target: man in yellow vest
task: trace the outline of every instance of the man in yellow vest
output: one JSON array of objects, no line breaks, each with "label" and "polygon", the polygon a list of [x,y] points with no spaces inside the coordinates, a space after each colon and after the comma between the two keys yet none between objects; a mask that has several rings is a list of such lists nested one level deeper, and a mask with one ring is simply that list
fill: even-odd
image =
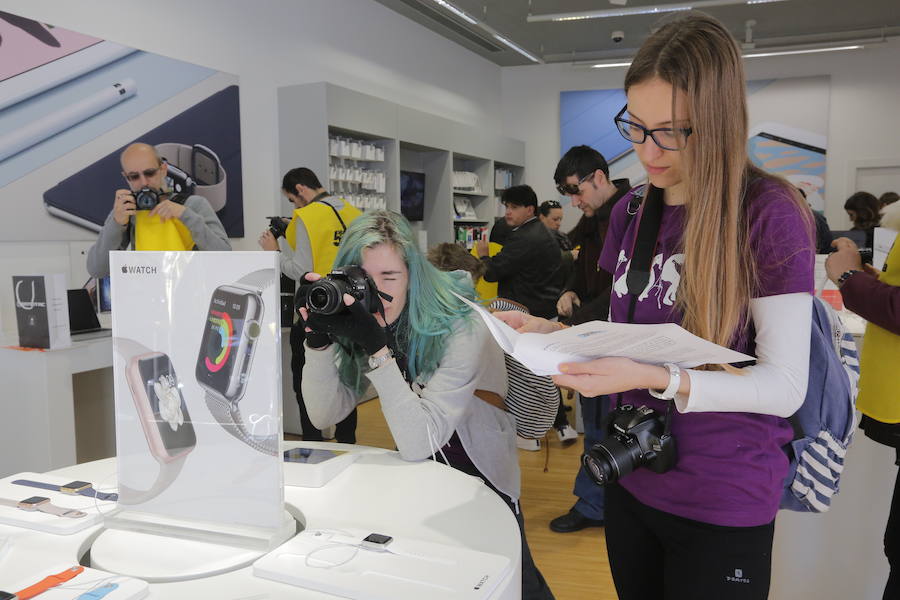
[{"label": "man in yellow vest", "polygon": [[161,158],[154,147],[143,143],[136,143],[128,146],[121,155],[122,174],[130,189],[116,189],[113,208],[101,229],[98,240],[88,251],[87,270],[94,278],[106,277],[109,273],[109,252],[113,250],[125,250],[132,246],[137,250],[232,250],[225,230],[206,198],[196,195],[177,197],[167,187],[166,180],[168,165]]},{"label": "man in yellow vest", "polygon": [[[860,426],[868,437],[878,442],[895,448],[897,453],[896,464],[900,465],[900,386],[896,374],[900,359],[900,239],[896,239],[880,272],[871,266],[863,264],[856,244],[847,238],[838,238],[831,244],[837,249],[826,261],[827,276],[838,286],[845,306],[868,321],[861,350],[859,390],[856,406],[863,414]],[[900,474],[897,475],[891,507],[884,537],[884,550],[890,566],[890,573],[883,598],[900,598]],[[884,208],[880,226],[900,232],[900,202]]]},{"label": "man in yellow vest", "polygon": [[[304,274],[311,271],[322,274],[330,273],[343,234],[349,224],[362,213],[341,198],[329,194],[321,184],[315,173],[306,167],[292,169],[283,176],[282,193],[296,207],[282,239],[276,239],[271,230],[267,229],[260,235],[259,244],[265,250],[281,252],[280,261],[282,273],[296,281],[301,281]],[[305,332],[302,324],[295,323],[291,331],[293,385],[299,407],[303,439],[309,441],[319,441],[323,440],[322,432],[311,423],[303,400],[300,379],[305,360],[304,346]],[[335,435],[338,442],[355,443],[357,414],[355,409],[346,419],[337,425]]]}]

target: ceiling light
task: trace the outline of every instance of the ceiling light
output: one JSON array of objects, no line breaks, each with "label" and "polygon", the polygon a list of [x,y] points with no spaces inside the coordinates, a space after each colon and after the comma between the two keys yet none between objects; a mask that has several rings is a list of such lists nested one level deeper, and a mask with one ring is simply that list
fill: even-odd
[{"label": "ceiling light", "polygon": [[578,12],[532,15],[527,16],[527,22],[544,22],[549,21],[560,22],[586,19],[619,17],[637,15],[659,14],[720,6],[746,4],[758,4],[780,2],[787,0],[696,0],[692,2],[683,2],[668,4],[661,4],[650,6],[638,6],[630,8],[619,8]]},{"label": "ceiling light", "polygon": [[852,45],[850,46],[829,47],[819,48],[812,48],[796,50],[785,50],[766,52],[758,52],[743,54],[743,58],[760,57],[764,57],[801,54],[849,50],[862,49],[865,47],[861,45]]},{"label": "ceiling light", "polygon": [[505,45],[523,56],[536,63],[541,63],[543,61],[506,38],[494,32],[493,37]]},{"label": "ceiling light", "polygon": [[631,65],[631,61],[626,62],[601,63],[591,65],[591,68],[602,68],[623,67],[627,67]]},{"label": "ceiling light", "polygon": [[463,11],[452,4],[444,0],[432,0],[432,1],[454,14],[470,24],[474,25],[478,24],[478,21]]}]

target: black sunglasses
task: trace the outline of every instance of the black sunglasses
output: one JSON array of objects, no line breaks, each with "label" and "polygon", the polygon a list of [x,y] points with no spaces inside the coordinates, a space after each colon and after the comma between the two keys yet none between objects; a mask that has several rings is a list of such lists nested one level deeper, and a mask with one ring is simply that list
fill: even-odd
[{"label": "black sunglasses", "polygon": [[140,172],[135,172],[123,173],[124,177],[129,181],[133,182],[139,180],[142,173],[145,178],[151,178],[156,175],[160,168],[161,167],[157,167],[153,168],[146,169]]},{"label": "black sunglasses", "polygon": [[657,128],[652,130],[622,117],[627,110],[626,104],[613,119],[620,133],[626,140],[638,144],[643,144],[648,136],[653,139],[657,146],[666,150],[677,151],[682,149],[686,144],[687,139],[692,133],[692,128]]},{"label": "black sunglasses", "polygon": [[590,179],[595,173],[597,169],[594,169],[578,180],[577,184],[565,183],[561,183],[557,184],[556,188],[559,193],[563,195],[581,195],[580,185]]}]

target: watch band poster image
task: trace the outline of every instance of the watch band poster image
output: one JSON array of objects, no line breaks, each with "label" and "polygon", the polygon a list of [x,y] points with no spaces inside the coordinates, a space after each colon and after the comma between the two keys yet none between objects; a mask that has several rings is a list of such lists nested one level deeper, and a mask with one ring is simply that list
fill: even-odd
[{"label": "watch band poster image", "polygon": [[219,285],[212,293],[204,323],[195,371],[196,381],[206,393],[206,404],[212,415],[228,434],[261,453],[274,456],[278,453],[280,435],[272,420],[259,417],[245,420],[240,405],[247,389],[265,307],[261,292],[280,279],[275,269],[261,269],[248,274],[232,284]]}]

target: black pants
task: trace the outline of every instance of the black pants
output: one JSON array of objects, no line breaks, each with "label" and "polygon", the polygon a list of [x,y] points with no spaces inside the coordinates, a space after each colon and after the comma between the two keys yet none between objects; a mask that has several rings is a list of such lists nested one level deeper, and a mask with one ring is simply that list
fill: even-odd
[{"label": "black pants", "polygon": [[[291,361],[291,368],[293,380],[293,387],[299,406],[302,436],[304,441],[323,441],[322,432],[313,425],[309,418],[302,394],[301,383],[302,371],[305,364],[305,332],[302,324],[296,323],[291,327],[290,342],[292,352]],[[338,442],[352,444],[356,443],[357,410],[355,408],[347,417],[336,425],[335,437]]]},{"label": "black pants", "polygon": [[[883,600],[895,600],[900,597],[900,472],[898,472],[895,484],[889,516],[884,536],[884,550],[890,566],[890,573],[883,596]],[[900,463],[900,450],[898,450],[898,463]]]},{"label": "black pants", "polygon": [[[542,574],[534,562],[526,537],[524,519],[520,503],[514,502],[506,495],[493,486],[490,482],[473,464],[463,465],[456,465],[445,462],[441,453],[430,457],[435,461],[448,465],[460,471],[479,478],[504,501],[514,514],[520,530],[521,548],[522,600],[555,600],[554,596]],[[459,443],[457,434],[454,435],[450,443]]]},{"label": "black pants", "polygon": [[771,556],[775,521],[758,527],[729,527],[713,525],[683,518],[651,508],[641,503],[618,484],[606,485],[606,538],[609,561],[619,600],[767,600],[771,576]]}]

